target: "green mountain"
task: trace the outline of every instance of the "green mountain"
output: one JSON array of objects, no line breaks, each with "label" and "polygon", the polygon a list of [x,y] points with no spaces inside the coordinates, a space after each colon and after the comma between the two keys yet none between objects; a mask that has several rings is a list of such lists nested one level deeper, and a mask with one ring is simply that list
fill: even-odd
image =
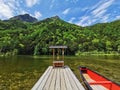
[{"label": "green mountain", "polygon": [[115,52],[119,53],[120,51],[120,31],[119,33],[120,27],[120,21],[116,21],[108,23],[97,24],[92,26],[86,27],[81,27],[74,24],[71,24],[62,20],[57,16],[49,18],[48,18],[38,22],[33,23],[25,22],[24,22],[20,20],[11,20],[7,22],[1,21],[0,22],[0,53],[3,54],[7,55],[12,54],[28,54],[32,55],[49,54],[50,52],[49,48],[47,48],[51,45],[68,45],[67,54],[71,54],[73,55],[77,54],[81,54],[81,52],[91,52],[95,53],[99,52],[108,53]]},{"label": "green mountain", "polygon": [[23,14],[25,15],[20,15],[10,18],[10,20],[19,20],[25,22],[37,22],[38,20],[34,17],[33,17],[28,14]]}]

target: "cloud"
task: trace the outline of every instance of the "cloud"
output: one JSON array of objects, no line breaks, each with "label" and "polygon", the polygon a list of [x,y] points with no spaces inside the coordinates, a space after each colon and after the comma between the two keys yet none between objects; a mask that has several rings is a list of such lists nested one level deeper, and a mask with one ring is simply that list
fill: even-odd
[{"label": "cloud", "polygon": [[80,0],[72,0],[73,3],[76,3]]},{"label": "cloud", "polygon": [[[77,21],[76,24],[82,26],[87,26],[92,23],[89,19],[91,17],[87,16],[84,16],[80,18],[80,21]],[[87,22],[86,23],[86,21],[87,21]]]},{"label": "cloud", "polygon": [[28,14],[28,12],[23,10],[22,10],[21,9],[20,14]]},{"label": "cloud", "polygon": [[115,19],[120,19],[120,15],[118,17],[117,15]]},{"label": "cloud", "polygon": [[83,23],[90,18],[88,17],[90,16],[85,16],[81,17],[81,19],[78,23],[78,24],[82,24]]},{"label": "cloud", "polygon": [[54,5],[55,1],[56,0],[51,0],[50,10],[51,9],[52,9]]},{"label": "cloud", "polygon": [[68,8],[66,9],[61,13],[65,15],[69,13],[70,9],[71,8]]},{"label": "cloud", "polygon": [[35,3],[36,5],[39,0],[25,0],[27,5],[27,7],[31,7],[35,5]]},{"label": "cloud", "polygon": [[76,3],[80,0],[65,0],[67,2]]},{"label": "cloud", "polygon": [[102,17],[104,18],[101,18],[101,22],[104,22],[105,23],[106,21],[107,23],[110,15],[111,14],[107,14]]},{"label": "cloud", "polygon": [[101,17],[105,14],[107,10],[101,10],[99,13],[93,14],[95,18],[96,17]]},{"label": "cloud", "polygon": [[8,4],[5,4],[5,2],[1,0],[0,3],[1,3],[0,6],[0,17],[2,20],[8,18],[9,18],[13,16],[13,10],[14,6],[9,2]]},{"label": "cloud", "polygon": [[71,23],[77,18],[73,17],[67,22]]},{"label": "cloud", "polygon": [[[21,7],[21,3],[22,4],[25,2],[18,0],[0,0],[0,19],[4,20],[7,19],[8,19],[16,15],[21,14],[29,13],[30,11],[27,10],[26,12],[25,8]],[[36,4],[39,0],[26,0],[26,4],[30,7],[31,7]],[[34,14],[34,16],[37,18],[39,18],[43,15],[39,12],[35,11]]]},{"label": "cloud", "polygon": [[18,0],[0,0],[0,19],[4,20],[7,19],[8,19],[14,16],[15,15],[21,13],[19,12],[23,10],[21,7],[20,2],[22,1]]},{"label": "cloud", "polygon": [[43,16],[42,15],[40,12],[36,11],[35,11],[34,16],[38,19]]},{"label": "cloud", "polygon": [[76,22],[74,22],[78,25],[83,26],[88,26],[93,24],[97,22],[107,22],[109,18],[110,14],[106,12],[108,11],[108,9],[113,3],[115,0],[104,0],[103,2],[103,0],[97,3],[97,4],[93,6],[89,9],[87,9],[86,13],[84,13],[86,14],[79,18],[80,19]]},{"label": "cloud", "polygon": [[114,0],[108,0],[110,1],[106,0],[108,1],[104,2],[101,4],[96,8],[94,8],[96,9],[92,11],[92,14],[96,16],[97,17],[98,17],[102,15],[106,12],[108,7],[111,6]]}]

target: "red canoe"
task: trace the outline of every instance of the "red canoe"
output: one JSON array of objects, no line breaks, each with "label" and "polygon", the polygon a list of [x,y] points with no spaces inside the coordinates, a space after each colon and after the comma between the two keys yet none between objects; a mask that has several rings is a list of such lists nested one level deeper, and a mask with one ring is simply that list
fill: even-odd
[{"label": "red canoe", "polygon": [[96,72],[89,69],[90,68],[83,67],[79,67],[80,73],[83,81],[88,89],[89,90],[120,90],[120,84],[118,84],[110,80]]}]

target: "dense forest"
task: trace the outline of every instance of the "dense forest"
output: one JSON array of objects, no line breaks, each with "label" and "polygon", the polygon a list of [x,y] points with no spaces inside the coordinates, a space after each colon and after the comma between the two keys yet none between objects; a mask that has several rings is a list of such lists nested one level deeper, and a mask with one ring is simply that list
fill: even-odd
[{"label": "dense forest", "polygon": [[103,53],[120,53],[120,20],[112,22],[96,24],[92,26],[84,27],[78,26],[74,24],[71,24],[62,20],[57,16],[54,17],[48,18],[41,21],[36,22],[32,23],[28,22],[24,22],[20,20],[12,19],[13,20],[4,21],[0,20],[0,55],[19,55],[23,54],[36,55],[41,55],[48,54],[50,53],[49,46],[52,45],[68,45],[67,54],[78,55],[85,52],[98,53],[98,52]]}]

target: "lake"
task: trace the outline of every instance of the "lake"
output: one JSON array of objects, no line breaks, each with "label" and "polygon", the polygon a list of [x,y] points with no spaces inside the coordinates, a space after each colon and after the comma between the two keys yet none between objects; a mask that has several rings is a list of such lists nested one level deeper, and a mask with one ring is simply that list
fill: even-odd
[{"label": "lake", "polygon": [[[48,66],[52,65],[52,56],[33,56],[21,55],[23,56],[5,57],[0,57],[0,90],[30,90],[35,83],[37,81],[47,68]],[[78,66],[86,66],[96,71],[110,79],[118,83],[120,83],[120,63],[120,56],[78,56],[80,57],[72,56],[66,56],[65,59],[65,65],[68,65],[72,70],[80,81],[81,81],[81,79],[79,73]]]}]

